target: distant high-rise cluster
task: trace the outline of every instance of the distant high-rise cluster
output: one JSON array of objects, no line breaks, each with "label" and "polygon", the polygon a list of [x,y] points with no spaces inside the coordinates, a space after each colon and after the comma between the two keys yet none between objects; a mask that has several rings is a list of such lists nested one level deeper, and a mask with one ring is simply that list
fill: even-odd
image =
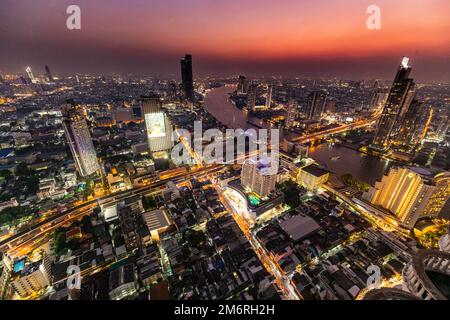
[{"label": "distant high-rise cluster", "polygon": [[85,177],[100,171],[100,168],[95,149],[92,140],[88,125],[80,107],[74,104],[70,99],[62,109],[63,121],[63,125],[66,137],[68,143],[78,171],[81,176]]},{"label": "distant high-rise cluster", "polygon": [[147,132],[147,136],[150,150],[152,153],[157,152],[170,150],[173,146],[172,137],[172,127],[169,118],[163,111],[161,107],[161,100],[159,96],[155,94],[142,97],[142,112],[144,116]]},{"label": "distant high-rise cluster", "polygon": [[270,162],[264,159],[259,161],[248,160],[242,165],[241,178],[241,182],[243,186],[258,194],[259,196],[264,197],[268,195],[275,190],[277,179],[277,174],[270,173]]},{"label": "distant high-rise cluster", "polygon": [[420,117],[422,114],[422,104],[415,100],[416,88],[414,81],[409,77],[411,70],[409,63],[409,58],[404,57],[400,65],[382,112],[377,128],[374,140],[373,139],[372,147],[381,151],[389,149],[393,145],[406,145],[413,148],[422,136],[422,132],[416,130],[419,125]]},{"label": "distant high-rise cluster", "polygon": [[194,101],[193,75],[192,64],[192,56],[188,54],[181,59],[181,68],[182,84],[184,92],[186,99],[192,102]]}]

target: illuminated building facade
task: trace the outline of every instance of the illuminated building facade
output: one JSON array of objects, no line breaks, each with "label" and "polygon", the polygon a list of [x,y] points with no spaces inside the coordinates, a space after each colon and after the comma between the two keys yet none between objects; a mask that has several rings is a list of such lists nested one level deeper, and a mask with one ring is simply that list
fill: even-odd
[{"label": "illuminated building facade", "polygon": [[391,212],[405,227],[412,228],[415,224],[420,216],[424,214],[428,203],[436,188],[428,182],[422,175],[410,169],[394,167],[390,169],[388,175],[384,176],[381,181],[376,182],[375,187],[370,188],[370,190],[362,196],[373,204],[381,207]]},{"label": "illuminated building facade", "polygon": [[303,167],[298,170],[297,178],[297,182],[309,190],[317,191],[321,187],[328,181],[329,176],[329,172],[319,167],[315,163],[307,166]]},{"label": "illuminated building facade", "polygon": [[318,121],[321,120],[323,113],[325,109],[326,97],[326,93],[322,91],[313,91],[308,95],[307,102],[306,115],[308,119],[314,120]]},{"label": "illuminated building facade", "polygon": [[192,56],[188,54],[181,59],[181,70],[182,84],[184,92],[186,99],[192,102],[194,101],[193,75],[192,64]]},{"label": "illuminated building facade", "polygon": [[[16,262],[15,269],[13,270],[11,286],[12,286],[17,294],[21,297],[27,297],[45,288],[50,285],[51,281],[51,261],[48,256],[44,253],[42,259],[36,262],[28,262],[22,261]],[[16,267],[19,264],[24,265],[19,268]]]},{"label": "illuminated building facade", "polygon": [[80,107],[73,104],[73,101],[69,101],[62,109],[63,121],[63,126],[68,144],[75,162],[77,170],[81,176],[85,177],[100,171],[100,168],[95,149],[92,140],[88,125]]},{"label": "illuminated building facade", "polygon": [[172,126],[168,117],[162,110],[160,97],[158,95],[142,96],[142,112],[144,116],[146,126],[149,148],[151,152],[169,151],[173,147],[172,135],[173,131]]},{"label": "illuminated building facade", "polygon": [[277,179],[277,174],[271,174],[269,166],[271,162],[263,160],[258,161],[248,160],[242,165],[241,178],[241,182],[243,186],[258,194],[259,196],[264,197],[268,196],[271,192],[275,190]]},{"label": "illuminated building facade", "polygon": [[392,137],[397,135],[400,126],[398,125],[407,111],[414,97],[415,91],[415,83],[409,76],[412,68],[408,65],[410,58],[404,57],[398,70],[386,102],[383,109],[382,114],[378,123],[376,134],[372,144],[375,149],[384,150],[388,149],[390,146]]},{"label": "illuminated building facade", "polygon": [[450,211],[450,172],[444,172],[435,176],[434,180],[435,190],[428,203],[426,209],[425,214],[433,217],[437,217],[441,215],[445,215],[445,218],[450,219],[450,212],[445,212],[444,211],[446,207]]}]

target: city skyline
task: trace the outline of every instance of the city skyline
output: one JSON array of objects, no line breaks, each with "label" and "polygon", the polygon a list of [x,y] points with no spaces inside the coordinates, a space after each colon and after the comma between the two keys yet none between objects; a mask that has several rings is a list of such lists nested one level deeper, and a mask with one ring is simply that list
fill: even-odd
[{"label": "city skyline", "polygon": [[276,6],[267,1],[257,2],[245,1],[236,6],[231,3],[199,1],[184,2],[134,1],[126,5],[119,1],[95,2],[78,1],[81,11],[81,30],[68,30],[65,26],[67,15],[65,11],[70,1],[6,1],[2,5],[0,28],[0,38],[3,48],[0,58],[7,63],[0,65],[1,72],[21,72],[29,65],[38,71],[48,64],[55,74],[80,73],[130,73],[146,75],[181,77],[176,66],[180,56],[189,51],[195,58],[196,76],[228,76],[246,73],[251,76],[338,77],[351,79],[388,78],[393,65],[398,64],[398,56],[408,56],[415,61],[415,78],[419,81],[444,81],[449,79],[449,43],[450,24],[445,14],[450,8],[448,1],[416,1],[405,7],[401,1],[379,1],[381,12],[381,30],[369,30],[366,26],[368,1],[325,2],[321,1],[312,2],[284,1]]},{"label": "city skyline", "polygon": [[[75,4],[66,0],[4,0],[0,14],[0,300],[126,300],[143,301],[176,300],[171,316],[282,316],[278,300],[450,300],[450,112],[449,39],[448,0],[377,1],[355,0],[244,0],[240,1],[80,0]],[[185,300],[210,300],[213,307],[184,304]]]}]

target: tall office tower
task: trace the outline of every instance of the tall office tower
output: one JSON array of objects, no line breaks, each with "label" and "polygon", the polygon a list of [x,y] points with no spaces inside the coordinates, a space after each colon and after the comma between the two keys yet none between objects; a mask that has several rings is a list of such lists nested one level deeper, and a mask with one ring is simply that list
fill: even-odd
[{"label": "tall office tower", "polygon": [[144,116],[147,131],[147,135],[150,151],[153,152],[168,151],[173,147],[172,134],[173,133],[172,126],[168,117],[161,108],[162,104],[159,96],[155,94],[142,97],[142,112]]},{"label": "tall office tower", "polygon": [[450,172],[443,172],[436,175],[434,179],[435,190],[433,194],[428,202],[425,212],[426,215],[433,217],[441,217],[450,220],[450,210],[446,213],[444,208],[450,208]]},{"label": "tall office tower", "polygon": [[248,84],[247,80],[245,76],[240,75],[238,79],[238,82],[237,93],[242,95],[247,93],[248,85]]},{"label": "tall office tower", "polygon": [[192,60],[192,56],[188,54],[181,59],[181,69],[182,83],[184,92],[186,99],[192,102],[194,102],[194,94],[193,81]]},{"label": "tall office tower", "polygon": [[322,91],[317,91],[317,90],[312,92],[308,95],[307,102],[306,115],[308,119],[319,121],[322,117],[323,112],[324,112],[326,100],[326,93]]},{"label": "tall office tower", "polygon": [[292,127],[296,119],[297,115],[297,101],[293,98],[291,98],[288,103],[288,106],[286,114],[285,126],[288,127]]},{"label": "tall office tower", "polygon": [[33,84],[35,80],[31,67],[30,68],[29,66],[25,69],[28,76],[28,77]]},{"label": "tall office tower", "polygon": [[395,144],[404,146],[410,149],[414,149],[420,142],[420,136],[421,136],[419,128],[422,121],[423,123],[423,104],[416,99],[414,99],[410,105],[401,122],[399,132],[394,139]]},{"label": "tall office tower", "polygon": [[45,65],[45,69],[47,81],[52,81],[54,80],[48,65]]},{"label": "tall office tower", "polygon": [[100,167],[87,123],[80,106],[74,104],[72,100],[69,100],[62,108],[63,122],[63,126],[68,143],[78,171],[81,176],[85,177],[100,171]]},{"label": "tall office tower", "polygon": [[376,182],[375,187],[371,187],[369,191],[363,195],[363,198],[370,201],[372,204],[380,206],[394,214],[404,227],[412,228],[415,224],[417,220],[421,215],[425,214],[428,203],[436,188],[425,178],[418,173],[408,168],[404,168],[392,167],[387,175],[383,177],[381,181]]},{"label": "tall office tower", "polygon": [[415,85],[413,79],[408,78],[412,68],[408,64],[410,58],[404,57],[400,65],[382,112],[382,114],[378,123],[377,130],[371,147],[381,150],[387,150],[390,146],[391,138],[397,134],[400,126],[398,124],[399,120],[401,120],[408,109],[410,103],[411,103],[415,93]]},{"label": "tall office tower", "polygon": [[1,74],[0,75],[0,84],[4,84],[4,80]]},{"label": "tall office tower", "polygon": [[264,197],[268,196],[271,192],[275,190],[277,179],[277,174],[271,174],[270,167],[270,160],[266,159],[263,159],[258,161],[249,160],[245,162],[242,166],[241,177],[241,184],[245,187],[258,194],[259,196]]},{"label": "tall office tower", "polygon": [[267,92],[265,108],[268,109],[270,109],[272,97],[273,86],[269,84]]},{"label": "tall office tower", "polygon": [[249,86],[247,94],[247,108],[249,111],[253,111],[255,110],[256,102],[256,85],[253,83],[252,82]]}]

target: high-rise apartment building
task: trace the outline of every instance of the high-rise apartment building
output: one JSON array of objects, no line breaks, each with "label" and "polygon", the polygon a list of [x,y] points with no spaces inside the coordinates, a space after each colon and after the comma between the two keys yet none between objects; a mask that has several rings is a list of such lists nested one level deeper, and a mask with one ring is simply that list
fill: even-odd
[{"label": "high-rise apartment building", "polygon": [[238,79],[237,93],[242,95],[247,93],[248,87],[248,82],[245,76],[241,75],[240,75]]},{"label": "high-rise apartment building", "polygon": [[24,266],[19,268],[13,271],[11,285],[19,296],[23,298],[27,297],[39,291],[44,289],[51,284],[51,261],[48,255],[44,253],[40,261],[32,262],[25,262],[27,261],[16,262],[16,264],[20,264]]},{"label": "high-rise apartment building", "polygon": [[192,102],[194,101],[193,75],[192,64],[192,57],[190,54],[186,54],[181,60],[181,73],[183,90],[185,95],[186,99]]},{"label": "high-rise apartment building", "polygon": [[146,126],[149,148],[151,152],[169,151],[173,145],[172,137],[173,131],[172,126],[168,117],[162,109],[162,104],[159,96],[155,94],[142,97],[142,112],[144,116]]},{"label": "high-rise apartment building", "polygon": [[251,160],[247,160],[242,166],[241,177],[241,184],[245,187],[258,194],[259,196],[264,197],[268,195],[275,190],[277,179],[277,174],[272,174],[270,166],[270,161],[263,159],[258,161]]},{"label": "high-rise apartment building", "polygon": [[421,136],[420,123],[426,121],[426,116],[423,111],[423,104],[416,99],[414,99],[410,105],[402,120],[401,119],[400,128],[397,135],[393,139],[393,143],[413,149],[415,147],[421,142],[420,140]]},{"label": "high-rise apartment building", "polygon": [[373,204],[381,207],[392,213],[405,227],[412,228],[415,224],[420,216],[425,214],[427,206],[435,190],[435,188],[430,181],[419,173],[411,169],[405,168],[393,167],[380,181],[376,182],[375,187],[371,187],[369,191],[364,194],[363,198],[369,201]]},{"label": "high-rise apartment building", "polygon": [[252,83],[251,83],[248,88],[247,97],[247,109],[250,111],[254,111],[256,106],[256,84]]},{"label": "high-rise apartment building", "polygon": [[64,105],[62,109],[63,121],[63,126],[68,144],[75,162],[77,170],[81,176],[85,177],[100,171],[100,167],[92,140],[88,125],[87,123],[81,107],[74,104],[72,100],[69,100],[66,105]]},{"label": "high-rise apartment building", "polygon": [[415,83],[409,76],[412,68],[409,65],[409,58],[404,57],[400,65],[391,88],[386,102],[383,109],[382,114],[379,120],[376,133],[372,145],[375,149],[384,150],[388,149],[390,146],[393,138],[398,134],[400,127],[400,123],[407,111],[414,97],[415,91]]}]

